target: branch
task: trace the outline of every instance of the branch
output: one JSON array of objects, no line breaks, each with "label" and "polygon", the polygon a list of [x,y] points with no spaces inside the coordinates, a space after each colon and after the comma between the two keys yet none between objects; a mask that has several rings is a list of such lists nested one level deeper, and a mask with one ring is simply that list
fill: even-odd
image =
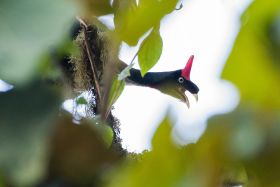
[{"label": "branch", "polygon": [[77,19],[80,23],[83,29],[84,34],[85,38],[85,44],[88,58],[90,63],[93,76],[94,86],[94,88],[96,92],[96,102],[97,112],[98,112],[100,107],[99,107],[101,99],[101,93],[99,84],[96,71],[96,67],[94,61],[94,56],[90,48],[89,38],[88,35],[87,30],[88,32],[88,26],[85,22],[85,21],[78,17],[77,18]]}]

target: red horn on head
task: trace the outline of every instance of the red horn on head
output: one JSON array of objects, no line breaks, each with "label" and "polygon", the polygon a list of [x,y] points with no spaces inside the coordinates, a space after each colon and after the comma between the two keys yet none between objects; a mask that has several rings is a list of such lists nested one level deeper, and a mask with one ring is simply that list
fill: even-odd
[{"label": "red horn on head", "polygon": [[182,69],[181,74],[181,76],[188,80],[190,80],[190,74],[191,70],[194,57],[194,55],[191,55],[184,69]]}]

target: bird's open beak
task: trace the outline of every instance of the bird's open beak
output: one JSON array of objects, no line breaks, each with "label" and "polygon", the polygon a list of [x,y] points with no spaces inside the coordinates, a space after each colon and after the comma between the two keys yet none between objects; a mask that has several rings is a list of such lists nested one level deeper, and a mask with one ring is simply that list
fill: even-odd
[{"label": "bird's open beak", "polygon": [[198,101],[198,94],[191,94],[195,97],[196,101],[197,103]]},{"label": "bird's open beak", "polygon": [[190,102],[188,96],[186,95],[184,90],[180,90],[179,92],[181,97],[181,101],[182,101],[187,104],[188,108],[190,108]]},{"label": "bird's open beak", "polygon": [[[184,102],[185,102],[188,107],[189,109],[190,107],[190,105],[189,100],[186,94],[186,91],[188,91],[182,88],[180,88],[178,89],[178,93],[180,96],[180,100]],[[198,95],[196,94],[192,94],[194,97],[197,102],[198,100]]]},{"label": "bird's open beak", "polygon": [[186,90],[182,88],[180,88],[178,89],[178,93],[180,96],[180,100],[186,103],[187,107],[190,108],[190,105],[189,100],[186,94],[185,93]]},{"label": "bird's open beak", "polygon": [[[190,103],[188,98],[185,92],[189,90],[184,89],[186,88],[181,87],[177,87],[175,88],[169,85],[170,86],[163,86],[159,88],[160,91],[166,94],[176,98],[185,103],[186,103],[187,107],[190,108]],[[198,101],[198,96],[197,94],[193,94],[194,98],[195,96],[196,101]]]}]

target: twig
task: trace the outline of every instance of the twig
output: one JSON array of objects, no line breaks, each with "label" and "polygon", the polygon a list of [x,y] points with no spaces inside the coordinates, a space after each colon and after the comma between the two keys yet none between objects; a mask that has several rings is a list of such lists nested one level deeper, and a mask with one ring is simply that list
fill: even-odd
[{"label": "twig", "polygon": [[88,35],[87,30],[88,32],[88,26],[85,22],[85,21],[78,17],[77,18],[77,19],[80,23],[83,28],[85,39],[85,44],[88,57],[90,63],[93,76],[94,84],[94,88],[96,92],[96,103],[97,111],[99,111],[99,107],[98,106],[100,103],[101,99],[101,95],[100,88],[97,77],[96,68],[95,63],[94,65],[94,60],[92,50],[90,48],[90,44],[88,38],[89,38]]},{"label": "twig", "polygon": [[182,9],[183,8],[183,4],[181,3],[179,7],[174,9],[177,10],[177,11]]},{"label": "twig", "polygon": [[129,64],[130,66],[132,64],[135,59],[138,55],[139,52],[142,47],[141,45],[140,47],[134,56]]}]

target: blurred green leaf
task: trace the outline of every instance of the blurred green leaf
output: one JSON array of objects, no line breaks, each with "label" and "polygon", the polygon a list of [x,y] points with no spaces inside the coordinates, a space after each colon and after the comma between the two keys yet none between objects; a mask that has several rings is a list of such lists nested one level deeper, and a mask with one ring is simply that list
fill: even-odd
[{"label": "blurred green leaf", "polygon": [[94,16],[100,16],[108,14],[113,13],[113,10],[110,4],[110,0],[78,0],[79,3],[82,3],[87,13]]},{"label": "blurred green leaf", "polygon": [[226,151],[228,136],[230,133],[226,127],[220,128],[216,126],[209,131],[195,144],[191,144],[184,147],[181,147],[175,144],[171,138],[172,125],[168,119],[164,119],[155,133],[152,142],[152,151],[143,153],[141,160],[133,163],[126,163],[120,171],[118,170],[109,186],[110,187],[116,187],[145,186],[149,187],[160,186],[164,187],[179,186],[186,187],[184,186],[213,187],[222,186],[222,184],[236,184],[246,182],[247,178],[247,174],[242,164],[231,157],[230,153]]},{"label": "blurred green leaf", "polygon": [[0,93],[0,101],[1,105],[0,110],[0,148],[1,152],[0,157],[0,171],[4,173],[4,176],[11,180],[10,182],[16,186],[28,186],[37,183],[45,174],[47,154],[47,147],[49,135],[57,115],[60,103],[60,99],[56,93],[42,84],[37,83],[25,88],[19,89],[15,88],[9,92]]},{"label": "blurred green leaf", "polygon": [[[238,109],[233,112],[226,115],[220,115],[212,117],[208,122],[208,129],[202,139],[206,138],[207,139],[212,139],[217,135],[216,141],[220,143],[217,144],[217,149],[221,150],[221,155],[227,155],[227,157],[236,158],[234,159],[240,160],[254,157],[262,148],[262,146],[256,146],[256,140],[254,139],[259,139],[263,140],[263,136],[261,133],[257,133],[259,128],[255,123],[259,123],[251,119],[254,114],[253,108],[248,108],[240,106]],[[263,145],[263,142],[260,144]],[[258,121],[261,122],[261,120]]]},{"label": "blurred green leaf", "polygon": [[106,124],[103,124],[105,123],[100,121],[96,118],[90,122],[91,126],[97,131],[104,142],[107,148],[109,148],[112,144],[113,139],[114,135],[112,128]]},{"label": "blurred green leaf", "polygon": [[50,141],[50,156],[49,171],[54,180],[58,178],[67,184],[71,184],[74,186],[99,186],[101,181],[100,175],[110,171],[114,165],[114,164],[118,162],[120,158],[115,152],[108,148],[100,134],[91,124],[84,120],[80,121],[80,124],[74,124],[71,116],[64,115],[58,122],[53,132],[52,138]]},{"label": "blurred green leaf", "polygon": [[130,186],[138,187],[147,186],[145,187],[163,186],[161,187],[173,186],[177,183],[176,179],[180,178],[181,174],[180,165],[183,157],[180,158],[176,157],[177,151],[171,139],[171,125],[168,119],[164,119],[157,131],[153,139],[153,150],[155,151],[144,153],[141,161],[134,163],[127,163],[122,170],[117,172],[115,177],[110,184],[109,187],[132,187]]},{"label": "blurred green leaf", "polygon": [[153,151],[162,150],[162,151],[166,150],[171,151],[174,147],[175,145],[172,139],[171,135],[172,129],[172,125],[168,118],[165,118],[161,123],[158,128],[153,137],[152,142],[152,147]]},{"label": "blurred green leaf", "polygon": [[233,113],[209,120],[211,124],[220,124],[228,126],[229,140],[222,140],[227,142],[227,150],[231,153],[231,157],[243,162],[249,176],[248,186],[273,186],[279,186],[279,173],[274,171],[279,171],[280,167],[277,160],[280,158],[280,141],[279,137],[280,131],[279,127],[280,121],[279,116],[280,96],[280,89],[279,85],[280,77],[280,61],[279,48],[280,50],[279,35],[280,1],[276,0],[267,1],[265,0],[255,0],[247,10],[242,17],[242,25],[231,54],[225,67],[222,77],[231,81],[239,88],[241,96],[241,102],[239,106]]},{"label": "blurred green leaf", "polygon": [[162,52],[163,42],[159,32],[159,28],[155,28],[142,43],[140,47],[139,53],[138,55],[139,63],[141,70],[141,75],[144,76],[158,61],[160,57]]},{"label": "blurred green leaf", "polygon": [[263,129],[258,126],[257,123],[252,120],[248,121],[249,120],[244,120],[243,122],[244,124],[241,123],[240,125],[238,124],[235,126],[239,126],[236,130],[232,132],[232,138],[230,142],[229,140],[229,143],[231,147],[231,151],[235,154],[241,156],[239,157],[248,158],[253,157],[263,148],[264,144],[264,133]]},{"label": "blurred green leaf", "polygon": [[6,187],[7,185],[5,183],[4,176],[3,178],[2,173],[0,173],[0,187]]},{"label": "blurred green leaf", "polygon": [[38,61],[43,52],[53,45],[55,45],[65,33],[69,31],[70,25],[77,12],[73,2],[70,1],[58,0],[40,1],[32,0],[21,1],[11,0],[5,0],[0,2],[0,13],[1,15],[0,20],[1,24],[0,31],[0,77],[10,83],[15,84],[22,84],[32,80],[39,65]]},{"label": "blurred green leaf", "polygon": [[[131,16],[136,16],[137,8],[136,0],[114,0],[113,2],[113,6],[115,10],[114,17],[115,30],[121,39],[128,43],[131,43],[131,45],[136,45],[138,39],[133,37],[127,36],[126,37],[124,33],[126,28],[131,24],[132,18]],[[129,33],[132,34],[134,33]]]},{"label": "blurred green leaf", "polygon": [[279,72],[280,70],[280,61],[279,50],[275,52],[273,45],[274,38],[269,36],[275,20],[280,15],[280,0],[274,0],[269,1],[263,0],[255,0],[242,17],[242,26],[232,51],[226,64],[222,77],[231,81],[239,88],[242,102],[248,102],[260,107],[273,108],[279,108],[280,104],[280,86],[279,88],[280,76]]},{"label": "blurred green leaf", "polygon": [[157,25],[164,16],[172,12],[176,7],[178,0],[140,0],[138,7],[135,0],[114,0],[115,17],[114,19],[116,30],[121,39],[130,45],[136,45],[140,37],[146,32],[153,27]]},{"label": "blurred green leaf", "polygon": [[[280,168],[278,161],[280,154],[280,144],[279,138],[280,134],[279,123],[280,125],[279,111],[268,111],[241,104],[235,111],[229,114],[213,117],[209,122],[209,127],[202,139],[206,136],[220,136],[216,149],[224,150],[222,154],[227,160],[236,161],[242,163],[247,172],[249,177],[248,186],[274,186],[278,186],[280,174],[277,172]],[[207,141],[209,142],[209,137]]]}]

